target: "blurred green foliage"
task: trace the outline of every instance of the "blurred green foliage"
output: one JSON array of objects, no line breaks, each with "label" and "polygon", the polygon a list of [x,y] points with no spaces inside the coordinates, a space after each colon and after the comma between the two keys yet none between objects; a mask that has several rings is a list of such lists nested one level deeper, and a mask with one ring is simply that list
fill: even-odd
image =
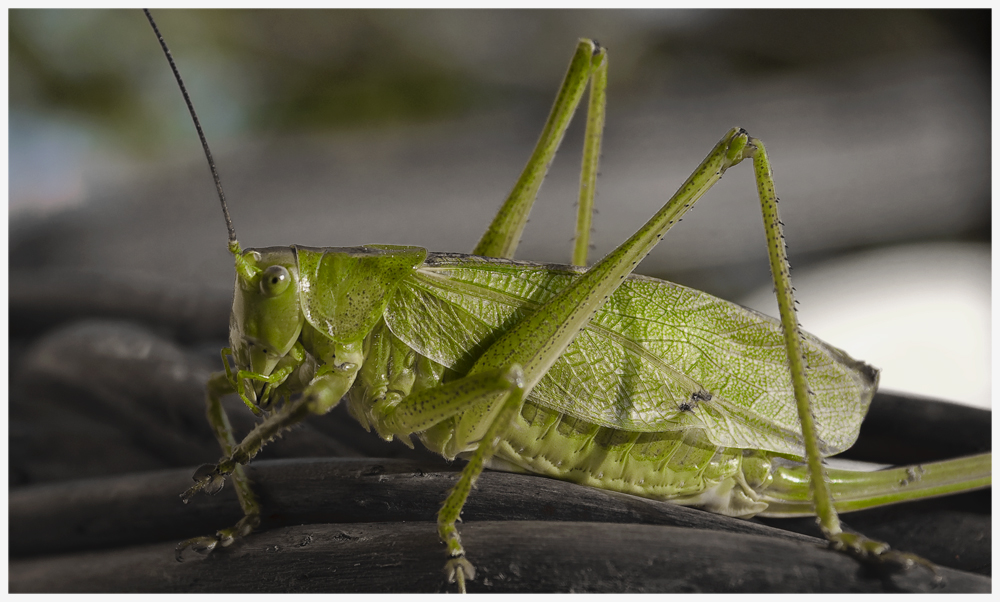
[{"label": "blurred green foliage", "polygon": [[[594,36],[613,50],[615,63],[610,86],[637,95],[671,86],[697,86],[701,78],[752,77],[951,45],[984,55],[984,69],[989,61],[989,13],[984,11],[691,11],[309,10],[191,11],[160,10],[154,12],[201,112],[212,116],[216,135],[252,132],[319,131],[325,128],[390,125],[457,115],[517,100],[545,104],[576,37]],[[189,133],[168,72],[140,11],[102,10],[13,10],[9,12],[10,111],[14,114],[27,113],[39,117],[93,123],[89,128],[134,151],[147,151]]]}]

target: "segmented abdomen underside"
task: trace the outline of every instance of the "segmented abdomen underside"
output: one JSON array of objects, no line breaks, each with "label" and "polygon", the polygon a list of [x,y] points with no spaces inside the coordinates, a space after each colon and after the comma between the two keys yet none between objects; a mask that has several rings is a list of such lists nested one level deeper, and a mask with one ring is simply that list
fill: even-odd
[{"label": "segmented abdomen underside", "polygon": [[[494,469],[538,474],[600,488],[705,507],[718,513],[750,517],[766,506],[756,502],[756,494],[767,481],[770,468],[768,454],[718,446],[709,441],[700,429],[671,430],[660,432],[637,432],[598,425],[545,406],[530,396],[505,434],[488,466]],[[390,395],[402,399],[460,375],[414,351],[382,323],[375,328],[365,343],[366,359],[348,399],[350,412],[364,425],[379,430],[379,418],[373,410],[375,403]],[[445,421],[416,436],[427,448],[446,457],[460,456],[475,449],[475,441],[456,449],[454,439],[460,416]]]}]

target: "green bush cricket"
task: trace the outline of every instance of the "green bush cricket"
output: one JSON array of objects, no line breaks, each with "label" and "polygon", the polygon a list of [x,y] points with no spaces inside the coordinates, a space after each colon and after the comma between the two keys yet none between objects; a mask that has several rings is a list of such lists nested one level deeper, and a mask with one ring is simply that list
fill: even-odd
[{"label": "green bush cricket", "polygon": [[[310,415],[330,411],[345,395],[353,416],[384,438],[417,436],[425,446],[449,458],[470,460],[439,514],[439,532],[448,549],[447,573],[461,591],[475,574],[454,525],[479,472],[485,467],[525,471],[704,508],[733,516],[816,513],[831,545],[867,560],[910,565],[923,560],[887,549],[887,545],[842,532],[835,511],[989,486],[990,455],[877,473],[881,499],[869,491],[853,498],[837,472],[825,477],[821,459],[850,447],[877,386],[878,371],[798,330],[770,168],[763,144],[738,127],[730,130],[668,203],[630,239],[590,269],[512,262],[528,212],[570,119],[589,84],[590,92],[574,265],[585,265],[604,109],[607,52],[592,41],[581,40],[545,129],[524,173],[472,255],[430,254],[418,247],[291,248],[240,249],[226,209],[229,243],[237,273],[229,348],[222,351],[225,370],[209,382],[209,417],[223,450],[222,461],[199,470],[185,500],[200,491],[217,492],[230,477],[246,515],[236,526],[180,543],[178,550],[208,551],[249,534],[259,522],[260,508],[242,468],[271,438]],[[780,322],[683,287],[629,275],[636,264],[726,170],[746,159],[754,164],[781,318]],[[252,412],[267,416],[245,440],[236,442],[218,399],[236,392]]]}]

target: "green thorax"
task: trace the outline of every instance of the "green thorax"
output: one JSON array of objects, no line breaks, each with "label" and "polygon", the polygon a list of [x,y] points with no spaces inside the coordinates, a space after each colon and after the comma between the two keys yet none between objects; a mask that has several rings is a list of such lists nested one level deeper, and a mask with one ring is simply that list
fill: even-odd
[{"label": "green thorax", "polygon": [[298,282],[301,308],[306,321],[318,331],[338,343],[360,342],[379,321],[397,286],[426,256],[426,250],[416,247],[380,245],[348,248],[315,248],[294,246],[298,270]]}]

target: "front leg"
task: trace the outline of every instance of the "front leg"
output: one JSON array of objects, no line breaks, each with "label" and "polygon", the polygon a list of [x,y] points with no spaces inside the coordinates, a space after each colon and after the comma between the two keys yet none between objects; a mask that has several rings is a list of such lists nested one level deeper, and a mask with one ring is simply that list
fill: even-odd
[{"label": "front leg", "polygon": [[[176,549],[176,557],[179,562],[183,560],[184,552],[190,549],[199,554],[207,555],[219,545],[223,547],[231,545],[237,538],[246,536],[260,524],[260,507],[258,499],[252,490],[251,483],[242,467],[237,467],[232,474],[232,479],[244,517],[233,526],[218,531],[213,535],[192,538],[179,543]],[[236,443],[228,417],[221,403],[221,396],[236,392],[226,372],[219,372],[211,376],[206,388],[207,417],[224,456],[231,455]],[[195,474],[196,481],[200,479],[201,470]],[[183,498],[186,504],[188,498]]]},{"label": "front leg", "polygon": [[[236,373],[235,380],[237,386],[236,391],[246,406],[257,416],[261,416],[262,408],[266,410],[273,401],[275,390],[282,386],[289,377],[303,366],[307,359],[307,354],[301,343],[297,341],[287,355],[280,360],[271,374],[265,375],[246,370],[240,370]],[[258,401],[252,385],[253,381],[264,383],[265,385]],[[226,374],[229,379],[233,380],[226,356],[227,348],[223,353],[223,361],[226,368]],[[256,405],[259,400],[260,406]]]},{"label": "front leg", "polygon": [[217,465],[207,465],[196,474],[196,483],[181,496],[185,502],[202,490],[214,494],[221,489],[226,479],[246,464],[270,441],[306,418],[309,414],[324,414],[332,410],[352,386],[360,365],[360,357],[358,362],[346,361],[336,366],[323,370],[324,374],[313,379],[298,399],[286,404],[255,427],[240,443],[233,446],[227,455],[223,457]]}]

